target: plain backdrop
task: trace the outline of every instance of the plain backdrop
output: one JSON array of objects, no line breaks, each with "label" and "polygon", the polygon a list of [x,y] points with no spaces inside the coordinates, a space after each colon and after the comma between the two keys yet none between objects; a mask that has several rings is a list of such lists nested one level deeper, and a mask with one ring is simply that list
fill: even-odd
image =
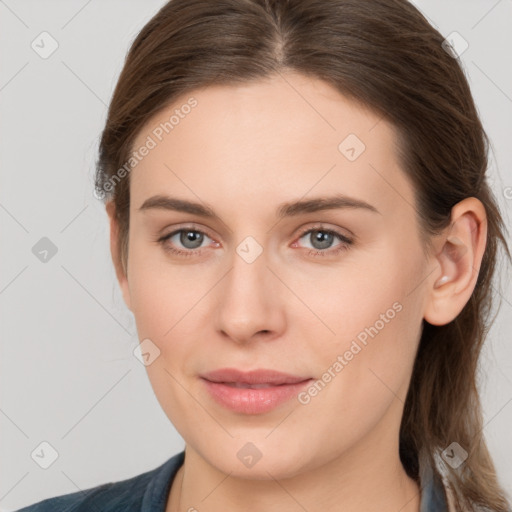
[{"label": "plain backdrop", "polygon": [[[135,35],[165,2],[161,0],[57,1],[0,0],[0,163],[1,167],[0,212],[1,233],[0,298],[1,315],[0,510],[10,511],[42,499],[126,478],[154,468],[185,447],[183,440],[166,417],[154,395],[143,365],[132,354],[138,341],[133,316],[123,303],[112,266],[109,250],[107,217],[102,203],[93,196],[93,180],[98,140],[106,117],[106,111],[127,50]],[[485,127],[493,143],[490,167],[491,182],[510,230],[512,197],[512,84],[512,0],[416,0],[416,4],[445,37],[456,31],[469,46],[460,57],[468,77]],[[504,488],[512,495],[512,381],[512,295],[509,289],[502,289],[503,304],[489,335],[482,359],[481,391],[485,420],[485,435]],[[59,456],[48,469],[41,468],[34,453],[54,453],[47,442]],[[45,59],[33,48],[42,37],[46,38],[37,51],[50,51],[53,39],[59,47]],[[42,246],[49,253],[45,263],[36,255]]]}]

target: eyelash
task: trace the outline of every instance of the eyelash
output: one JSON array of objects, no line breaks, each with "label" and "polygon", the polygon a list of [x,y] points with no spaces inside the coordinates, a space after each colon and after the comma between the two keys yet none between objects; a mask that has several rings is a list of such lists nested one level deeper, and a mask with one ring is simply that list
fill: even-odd
[{"label": "eyelash", "polygon": [[[315,257],[335,256],[347,250],[353,243],[353,241],[335,230],[325,228],[321,225],[316,226],[305,229],[299,234],[297,239],[301,239],[307,234],[316,231],[337,237],[341,243],[333,249],[320,250],[316,249],[310,249],[308,255]],[[200,256],[204,248],[185,250],[177,249],[166,244],[167,241],[175,235],[184,232],[192,232],[201,234],[211,238],[206,232],[192,227],[183,227],[157,239],[157,243],[161,244],[165,251],[175,255],[187,257],[194,256]]]}]

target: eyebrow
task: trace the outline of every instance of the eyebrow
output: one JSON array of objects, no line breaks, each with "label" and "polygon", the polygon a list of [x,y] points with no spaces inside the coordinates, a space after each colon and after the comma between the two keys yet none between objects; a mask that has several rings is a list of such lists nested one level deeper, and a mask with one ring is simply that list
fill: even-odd
[{"label": "eyebrow", "polygon": [[[344,195],[340,194],[334,196],[324,197],[319,197],[310,199],[284,203],[277,208],[276,215],[279,219],[295,216],[302,214],[326,210],[339,209],[360,209],[380,214],[380,212],[372,205],[364,201]],[[156,195],[144,201],[138,211],[146,211],[156,209],[170,210],[197,215],[205,218],[220,220],[220,217],[215,213],[213,209],[203,204],[193,202],[186,200],[168,196],[160,195]]]}]

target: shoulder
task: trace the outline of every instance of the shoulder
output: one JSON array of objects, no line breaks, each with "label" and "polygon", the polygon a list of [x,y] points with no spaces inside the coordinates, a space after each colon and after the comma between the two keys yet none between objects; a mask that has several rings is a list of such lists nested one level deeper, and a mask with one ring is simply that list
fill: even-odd
[{"label": "shoulder", "polygon": [[164,511],[166,499],[174,476],[184,460],[184,452],[180,452],[169,459],[161,465],[154,469],[127,479],[103,484],[84,490],[46,499],[20,509],[15,512],[80,512],[91,511],[112,512],[120,510],[127,512],[139,512],[148,510],[157,510],[160,505]]}]

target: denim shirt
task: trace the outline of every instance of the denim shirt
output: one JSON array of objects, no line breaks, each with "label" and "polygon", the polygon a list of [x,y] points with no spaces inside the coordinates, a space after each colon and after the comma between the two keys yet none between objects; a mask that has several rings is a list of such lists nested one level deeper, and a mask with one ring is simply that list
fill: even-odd
[{"label": "denim shirt", "polygon": [[[173,480],[178,470],[184,461],[185,452],[182,451],[169,459],[157,468],[124,480],[104,484],[81,491],[46,499],[21,509],[15,512],[165,512],[168,497]],[[421,489],[421,512],[449,512],[443,483],[432,471],[431,467],[424,467],[420,469]]]}]

